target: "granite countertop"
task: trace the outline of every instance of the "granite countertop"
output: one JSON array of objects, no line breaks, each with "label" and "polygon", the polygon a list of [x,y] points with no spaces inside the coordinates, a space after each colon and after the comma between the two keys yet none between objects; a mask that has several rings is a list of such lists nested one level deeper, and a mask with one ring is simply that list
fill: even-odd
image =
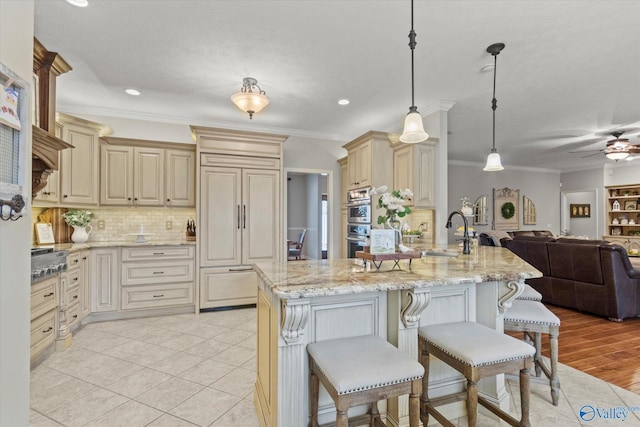
[{"label": "granite countertop", "polygon": [[277,297],[284,299],[305,298],[382,291],[495,281],[506,281],[542,277],[542,273],[505,248],[499,247],[480,246],[476,251],[469,255],[460,255],[456,257],[430,256],[414,259],[410,266],[407,260],[400,261],[401,270],[394,268],[394,261],[384,261],[379,271],[369,262],[366,267],[360,259],[293,261],[278,263],[256,263],[253,268]]},{"label": "granite countertop", "polygon": [[196,242],[194,241],[178,240],[155,240],[153,241],[148,241],[144,243],[124,242],[117,242],[103,241],[80,243],[60,243],[53,245],[40,245],[37,247],[49,247],[53,246],[54,250],[66,250],[71,253],[74,252],[93,248],[106,247],[133,247],[156,246],[165,246],[188,245],[195,246]]}]

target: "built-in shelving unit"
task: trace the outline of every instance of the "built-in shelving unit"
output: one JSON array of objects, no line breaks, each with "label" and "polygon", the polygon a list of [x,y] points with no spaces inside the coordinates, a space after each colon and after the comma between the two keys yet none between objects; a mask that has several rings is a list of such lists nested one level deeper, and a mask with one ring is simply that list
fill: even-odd
[{"label": "built-in shelving unit", "polygon": [[609,186],[605,187],[605,201],[606,205],[605,226],[605,234],[603,238],[611,242],[624,246],[627,250],[640,248],[640,184],[629,184],[618,186]]}]

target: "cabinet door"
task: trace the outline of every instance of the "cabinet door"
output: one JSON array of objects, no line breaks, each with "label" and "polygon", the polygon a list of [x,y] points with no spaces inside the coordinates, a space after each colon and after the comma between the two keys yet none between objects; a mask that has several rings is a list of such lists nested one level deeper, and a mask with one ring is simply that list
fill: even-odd
[{"label": "cabinet door", "polygon": [[[34,202],[41,202],[60,203],[60,179],[58,170],[54,170],[48,177],[46,186],[42,189],[41,189],[36,198],[34,198]],[[55,135],[62,140],[62,125],[56,123]],[[60,165],[60,152],[58,152],[58,165]]]},{"label": "cabinet door", "polygon": [[100,174],[101,178],[100,193],[100,203],[103,205],[131,205],[133,192],[133,147],[103,145],[101,148],[101,163]]},{"label": "cabinet door", "polygon": [[179,150],[166,150],[166,182],[165,186],[166,192],[166,205],[171,206],[190,207],[195,205],[195,154],[193,151]]},{"label": "cabinet door", "polygon": [[249,269],[201,269],[200,274],[200,308],[223,307],[256,303],[257,289],[257,276],[256,272]]},{"label": "cabinet door", "polygon": [[[413,146],[406,145],[402,148],[394,151],[393,166],[393,174],[394,178],[393,189],[404,189],[408,188],[414,191]],[[410,200],[410,205],[413,205],[413,200]]]},{"label": "cabinet door", "polygon": [[368,141],[356,149],[357,153],[356,174],[356,182],[358,187],[362,187],[371,186],[372,182],[371,172],[372,158],[372,148],[371,141]]},{"label": "cabinet door", "polygon": [[160,206],[164,205],[164,149],[134,147],[134,205],[139,206]]},{"label": "cabinet door", "polygon": [[119,265],[119,249],[114,248],[91,249],[90,265],[91,275],[91,312],[105,312],[118,310],[119,305],[119,276],[120,272]]},{"label": "cabinet door", "polygon": [[277,261],[279,257],[280,228],[280,175],[279,171],[270,170],[244,169],[242,176],[242,232],[243,237],[242,244],[242,264],[249,264],[260,261]]},{"label": "cabinet door", "polygon": [[71,204],[82,204],[97,205],[98,201],[99,161],[99,139],[97,131],[77,124],[70,123],[63,125],[63,139],[75,147],[61,151],[61,172],[60,176],[61,196],[61,202]]},{"label": "cabinet door", "polygon": [[414,193],[413,203],[416,207],[435,208],[435,146],[431,145],[419,145],[414,148],[414,175],[414,188],[410,187]]},{"label": "cabinet door", "polygon": [[242,174],[240,168],[202,167],[200,177],[200,221],[198,233],[200,242],[200,267],[207,267],[236,265],[241,263],[241,233],[242,219],[241,184]]}]

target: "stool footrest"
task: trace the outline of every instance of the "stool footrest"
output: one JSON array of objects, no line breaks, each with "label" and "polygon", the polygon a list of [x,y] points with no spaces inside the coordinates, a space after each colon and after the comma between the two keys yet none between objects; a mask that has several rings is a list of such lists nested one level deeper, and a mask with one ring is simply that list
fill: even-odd
[{"label": "stool footrest", "polygon": [[483,397],[478,395],[478,403],[483,406],[491,412],[509,424],[515,427],[522,427],[523,425],[520,420],[516,419],[507,413],[498,408]]},{"label": "stool footrest", "polygon": [[[356,427],[368,424],[370,420],[370,416],[367,414],[363,414],[359,416],[351,417],[348,422],[348,427]],[[336,427],[336,421],[332,421],[318,426],[321,427]],[[376,419],[375,422],[374,427],[386,427],[382,422]]]}]

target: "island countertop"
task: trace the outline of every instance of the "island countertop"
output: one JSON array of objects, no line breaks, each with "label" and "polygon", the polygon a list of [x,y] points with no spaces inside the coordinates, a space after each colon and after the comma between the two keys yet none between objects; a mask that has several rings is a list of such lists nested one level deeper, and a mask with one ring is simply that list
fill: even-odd
[{"label": "island countertop", "polygon": [[420,288],[468,283],[476,283],[496,281],[517,281],[530,278],[542,277],[542,273],[507,249],[499,247],[480,246],[476,251],[469,255],[460,255],[456,257],[430,256],[414,259],[410,266],[407,261],[400,261],[401,269],[394,268],[394,261],[385,261],[378,271],[369,263],[365,266],[361,259],[352,259],[293,261],[278,263],[256,263],[254,267],[257,273],[274,295],[282,299],[293,299],[340,295],[370,292]]}]

